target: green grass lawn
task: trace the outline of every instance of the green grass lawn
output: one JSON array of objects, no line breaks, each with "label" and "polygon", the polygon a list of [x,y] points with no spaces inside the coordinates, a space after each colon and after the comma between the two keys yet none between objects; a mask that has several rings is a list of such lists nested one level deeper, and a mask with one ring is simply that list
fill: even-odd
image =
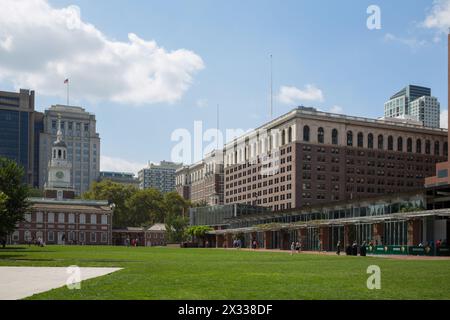
[{"label": "green grass lawn", "polygon": [[[81,267],[121,267],[125,269],[115,273],[83,282],[80,290],[69,290],[64,287],[33,296],[31,299],[238,299],[450,299],[450,260],[430,261],[408,261],[369,257],[356,257],[302,254],[292,256],[284,252],[256,252],[210,249],[144,248],[73,246],[49,246],[44,248],[30,247],[19,247],[0,250],[0,266],[62,266],[77,265]],[[381,290],[367,290],[366,283],[368,276],[365,271],[369,265],[378,265],[381,269]]]}]

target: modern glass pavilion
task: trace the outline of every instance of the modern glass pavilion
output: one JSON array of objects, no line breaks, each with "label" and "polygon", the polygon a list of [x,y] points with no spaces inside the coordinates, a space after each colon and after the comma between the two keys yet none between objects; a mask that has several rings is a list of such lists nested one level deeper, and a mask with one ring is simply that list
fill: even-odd
[{"label": "modern glass pavilion", "polygon": [[[291,242],[301,242],[303,250],[319,250],[319,242],[322,250],[336,250],[336,244],[340,241],[342,247],[355,241],[359,244],[364,242],[371,243],[375,246],[414,246],[431,243],[437,240],[446,240],[449,232],[450,209],[425,210],[427,199],[425,194],[421,192],[404,194],[334,203],[327,205],[276,213],[268,211],[251,209],[246,207],[239,210],[233,210],[224,206],[209,209],[210,224],[217,229],[210,233],[210,244],[217,247],[231,247],[234,238],[240,238],[248,248],[255,239],[260,248],[275,249],[289,249]],[[205,215],[205,211],[200,209],[191,210],[191,223],[195,221],[200,222],[197,215]],[[226,212],[231,212],[228,216],[220,215],[215,211]]]}]

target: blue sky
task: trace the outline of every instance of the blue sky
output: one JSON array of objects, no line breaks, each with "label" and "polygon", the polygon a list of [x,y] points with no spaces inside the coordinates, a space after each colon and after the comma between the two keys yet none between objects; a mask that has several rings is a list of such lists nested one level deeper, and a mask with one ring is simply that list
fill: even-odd
[{"label": "blue sky", "polygon": [[[146,41],[153,41],[167,52],[185,49],[193,54],[185,57],[181,72],[192,66],[189,80],[178,80],[185,86],[174,95],[155,93],[156,97],[143,94],[138,103],[129,97],[116,97],[110,91],[118,84],[112,80],[102,87],[102,81],[92,80],[90,74],[71,78],[72,102],[96,114],[102,149],[102,169],[132,171],[149,161],[169,160],[174,143],[169,139],[176,128],[185,128],[192,131],[194,120],[202,120],[204,129],[216,127],[216,104],[220,105],[221,114],[220,127],[249,129],[260,125],[269,119],[270,67],[269,55],[273,54],[274,116],[281,115],[297,105],[315,106],[325,110],[337,110],[345,114],[372,117],[382,116],[384,102],[393,93],[409,83],[428,86],[441,102],[441,110],[447,110],[447,41],[443,31],[449,22],[446,16],[449,1],[402,0],[374,1],[355,0],[339,1],[266,1],[213,1],[197,0],[186,1],[103,0],[65,1],[50,0],[47,5],[57,11],[73,5],[79,7],[80,19],[85,23],[91,24],[109,40],[121,43],[129,43],[129,32]],[[0,89],[5,90],[36,84],[37,109],[42,110],[52,104],[65,102],[63,78],[46,85],[41,81],[15,76],[11,70],[2,76],[1,55],[0,50]],[[307,86],[316,89],[315,94],[289,103],[277,96],[283,86],[305,91]],[[381,30],[370,30],[366,27],[367,7],[373,3],[381,8]],[[91,80],[100,87],[99,94],[85,96],[83,86]],[[68,39],[59,46],[84,47],[84,41]],[[120,69],[116,69],[108,78],[120,77]],[[422,24],[428,16],[432,20],[427,26]],[[94,66],[91,73],[104,72]],[[160,90],[172,90],[168,84]],[[43,48],[42,56],[50,55]],[[47,76],[57,78],[53,73]],[[26,75],[27,70],[19,70]]]}]

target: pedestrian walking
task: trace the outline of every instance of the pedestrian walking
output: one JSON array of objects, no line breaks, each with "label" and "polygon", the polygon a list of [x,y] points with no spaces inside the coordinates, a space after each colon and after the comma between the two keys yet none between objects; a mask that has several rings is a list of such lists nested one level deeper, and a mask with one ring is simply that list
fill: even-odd
[{"label": "pedestrian walking", "polygon": [[340,255],[341,250],[340,245],[341,247],[341,243],[342,242],[338,241],[336,247],[337,245],[336,254],[339,255]]}]

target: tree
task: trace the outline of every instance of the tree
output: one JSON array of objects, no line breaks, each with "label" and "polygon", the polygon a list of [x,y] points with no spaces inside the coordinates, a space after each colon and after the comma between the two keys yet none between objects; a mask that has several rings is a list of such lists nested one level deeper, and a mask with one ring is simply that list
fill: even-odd
[{"label": "tree", "polygon": [[209,226],[191,226],[186,230],[186,234],[192,236],[192,237],[200,240],[204,243],[206,239],[208,232],[209,232],[215,229]]},{"label": "tree", "polygon": [[130,226],[130,210],[126,204],[127,200],[135,193],[138,191],[135,187],[121,184],[106,179],[99,182],[94,182],[91,186],[90,190],[83,194],[83,199],[92,200],[107,200],[110,202],[115,204],[113,219],[113,227],[125,227]]},{"label": "tree", "polygon": [[170,242],[180,242],[184,241],[185,237],[185,230],[189,223],[188,214],[189,207],[191,206],[190,202],[186,200],[177,193],[175,192],[165,193],[164,198],[165,222],[168,235]]},{"label": "tree", "polygon": [[164,198],[160,191],[153,188],[148,188],[150,189],[138,190],[128,198],[125,205],[129,208],[129,220],[130,226],[135,226],[152,225],[159,222],[164,222]]},{"label": "tree", "polygon": [[181,215],[168,214],[165,219],[166,231],[170,242],[179,243],[185,240],[186,234],[185,235],[185,230],[189,223],[189,219],[188,218]]},{"label": "tree", "polygon": [[29,187],[23,182],[24,174],[24,169],[14,161],[4,158],[0,158],[0,189],[1,197],[0,224],[0,241],[4,249],[8,234],[14,231],[17,223],[24,220],[24,216],[30,209],[30,204],[27,199],[29,196]]}]

